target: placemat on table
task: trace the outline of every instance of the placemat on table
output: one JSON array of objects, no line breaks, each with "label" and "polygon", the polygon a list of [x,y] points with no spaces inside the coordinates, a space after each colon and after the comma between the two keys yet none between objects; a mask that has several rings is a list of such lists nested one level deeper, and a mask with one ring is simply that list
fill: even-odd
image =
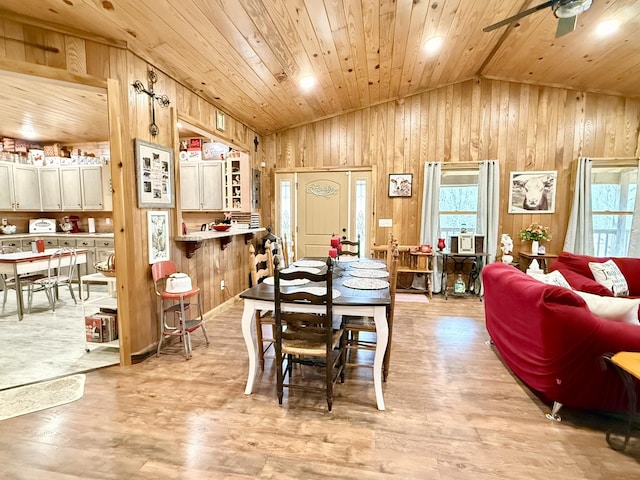
[{"label": "placemat on table", "polygon": [[[280,283],[281,286],[290,286],[303,285],[308,283],[311,281],[308,279],[294,279],[292,280],[281,280]],[[268,277],[263,280],[263,284],[270,285],[274,285],[274,281],[275,281],[274,277]]]},{"label": "placemat on table", "polygon": [[357,289],[366,290],[370,290],[383,289],[389,287],[389,282],[384,280],[368,278],[352,278],[344,280],[343,285],[350,288]]},{"label": "placemat on table", "polygon": [[386,269],[386,264],[382,262],[370,261],[359,261],[357,262],[352,262],[349,264],[350,268],[355,269]]},{"label": "placemat on table", "polygon": [[297,267],[321,267],[325,266],[325,262],[318,260],[299,260],[293,263],[293,265]]},{"label": "placemat on table", "polygon": [[386,278],[390,275],[386,270],[382,270],[378,269],[377,270],[371,269],[365,270],[367,269],[353,269],[348,272],[350,276],[362,278]]}]

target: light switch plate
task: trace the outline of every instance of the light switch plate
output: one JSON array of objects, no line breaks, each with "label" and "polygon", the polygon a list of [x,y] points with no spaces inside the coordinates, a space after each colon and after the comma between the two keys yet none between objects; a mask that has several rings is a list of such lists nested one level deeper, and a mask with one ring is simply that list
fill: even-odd
[{"label": "light switch plate", "polygon": [[392,225],[392,219],[379,219],[379,227],[391,227]]}]

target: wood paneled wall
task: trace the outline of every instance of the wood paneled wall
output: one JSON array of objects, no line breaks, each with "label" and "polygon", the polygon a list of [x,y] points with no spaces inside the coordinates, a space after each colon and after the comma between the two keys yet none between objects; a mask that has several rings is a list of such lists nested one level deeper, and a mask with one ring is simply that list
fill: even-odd
[{"label": "wood paneled wall", "polygon": [[[372,242],[385,243],[390,229],[377,227],[377,218],[393,218],[392,230],[403,244],[417,244],[419,240],[424,166],[426,161],[440,161],[449,164],[499,159],[501,168],[501,199],[500,232],[512,234],[516,252],[521,248],[518,232],[534,221],[550,227],[553,237],[548,247],[548,252],[559,252],[562,248],[570,209],[574,170],[578,156],[605,157],[630,157],[639,155],[640,100],[613,96],[484,79],[476,79],[280,132],[267,138],[267,161],[270,168],[376,166],[376,206]],[[508,214],[509,175],[510,171],[535,171],[558,170],[558,178],[555,214]],[[388,198],[388,173],[413,173],[413,194],[411,198]]]},{"label": "wood paneled wall", "polygon": [[[111,118],[111,158],[114,195],[113,227],[116,243],[120,316],[125,319],[126,355],[122,362],[128,363],[135,354],[151,350],[158,337],[157,306],[148,260],[147,209],[137,209],[137,197],[133,143],[136,138],[173,148],[177,145],[176,113],[188,115],[220,137],[246,149],[253,167],[261,161],[254,151],[254,132],[227,115],[225,132],[215,132],[216,108],[160,71],[154,91],[168,95],[172,108],[156,108],[156,122],[160,129],[159,135],[153,138],[149,132],[151,113],[148,96],[136,94],[131,85],[136,78],[146,82],[149,64],[119,46],[96,42],[0,18],[1,31],[12,38],[59,48],[55,55],[21,42],[0,42],[0,69],[82,84],[106,87],[108,78],[117,80],[118,89],[110,100],[110,112],[118,112],[118,118]],[[248,249],[243,236],[237,236],[223,252],[216,241],[206,242],[191,259],[187,259],[179,243],[172,242],[171,258],[177,263],[180,270],[189,274],[202,291],[205,310],[210,310],[248,286]],[[169,209],[172,228],[171,237],[176,236],[181,219],[176,209]],[[268,178],[263,176],[262,192],[268,190]],[[226,291],[220,291],[220,279],[225,281]],[[114,146],[114,130],[118,130],[117,142]],[[176,174],[179,179],[179,170],[176,164]]]}]

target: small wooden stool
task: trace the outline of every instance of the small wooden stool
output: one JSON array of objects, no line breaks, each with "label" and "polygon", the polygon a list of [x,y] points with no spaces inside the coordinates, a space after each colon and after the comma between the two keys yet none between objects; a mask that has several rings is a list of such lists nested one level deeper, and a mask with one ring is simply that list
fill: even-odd
[{"label": "small wooden stool", "polygon": [[636,411],[637,399],[637,395],[634,383],[634,378],[640,380],[640,352],[626,352],[622,351],[613,355],[604,355],[603,358],[614,366],[620,375],[624,383],[628,396],[628,421],[625,433],[624,443],[611,439],[611,430],[606,433],[606,440],[610,447],[616,450],[624,450],[628,444],[632,427],[633,419]]}]

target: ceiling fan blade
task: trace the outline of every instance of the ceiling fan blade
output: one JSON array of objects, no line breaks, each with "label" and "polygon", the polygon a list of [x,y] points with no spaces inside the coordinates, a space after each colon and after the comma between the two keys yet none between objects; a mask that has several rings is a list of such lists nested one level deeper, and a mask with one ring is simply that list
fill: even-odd
[{"label": "ceiling fan blade", "polygon": [[559,18],[555,37],[557,38],[572,32],[575,30],[577,23],[577,14],[576,16],[563,18]]},{"label": "ceiling fan blade", "polygon": [[522,11],[517,14],[498,22],[491,25],[483,28],[483,32],[489,32],[501,27],[512,23],[519,19],[531,14],[535,12],[549,7],[558,2],[558,0],[550,0],[541,4],[526,10]]}]

